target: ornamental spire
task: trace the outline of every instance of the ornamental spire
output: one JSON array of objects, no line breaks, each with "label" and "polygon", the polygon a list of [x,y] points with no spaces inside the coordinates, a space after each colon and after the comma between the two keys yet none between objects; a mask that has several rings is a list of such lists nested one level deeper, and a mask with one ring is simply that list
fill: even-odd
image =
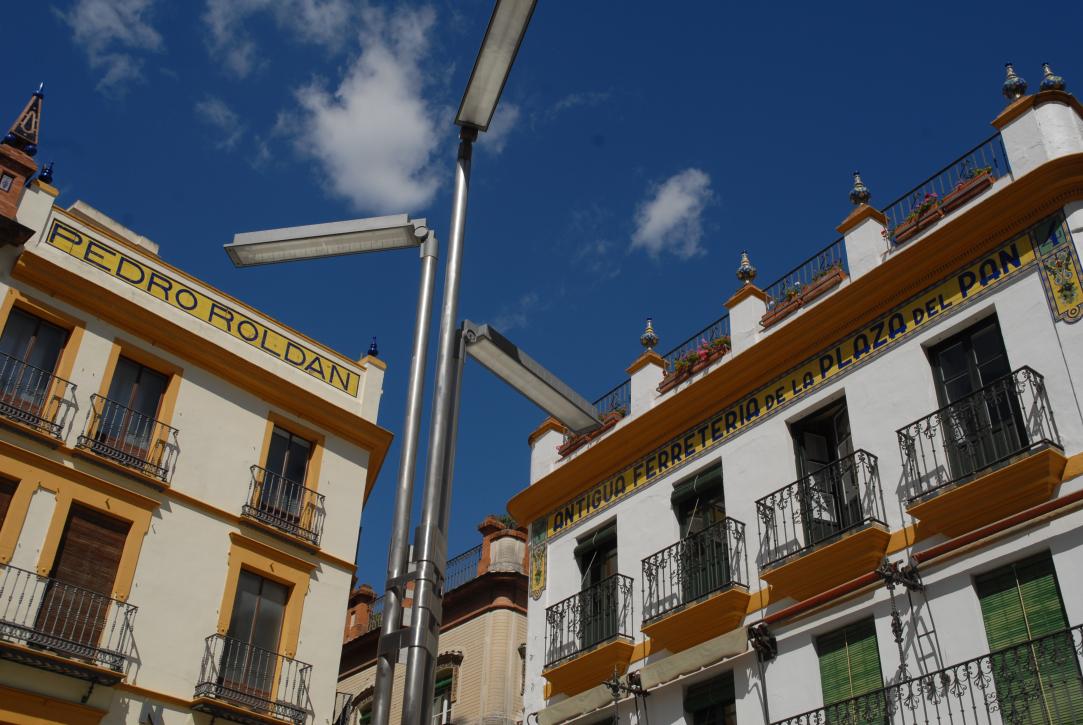
[{"label": "ornamental spire", "polygon": [[654,347],[658,344],[659,339],[653,328],[652,319],[653,318],[649,317],[646,320],[646,327],[643,333],[640,337],[640,343],[648,352],[653,351]]},{"label": "ornamental spire", "polygon": [[849,199],[854,206],[859,206],[863,204],[867,204],[871,198],[871,194],[869,190],[862,180],[859,171],[854,171],[853,176],[854,184],[852,189],[849,194]]},{"label": "ornamental spire", "polygon": [[1006,63],[1005,67],[1006,71],[1006,79],[1002,86],[1002,93],[1010,102],[1018,99],[1025,95],[1027,90],[1027,82],[1015,72],[1012,63]]},{"label": "ornamental spire", "polygon": [[755,279],[757,272],[750,262],[747,251],[742,251],[740,263],[736,273],[737,278],[745,285],[749,284]]},{"label": "ornamental spire", "polygon": [[1043,63],[1043,79],[1040,84],[1040,90],[1044,91],[1051,90],[1065,91],[1066,85],[1062,77],[1054,74],[1048,63]]},{"label": "ornamental spire", "polygon": [[42,82],[32,96],[4,138],[3,143],[10,145],[24,152],[32,157],[36,154],[39,141],[39,134],[42,110],[44,85]]}]

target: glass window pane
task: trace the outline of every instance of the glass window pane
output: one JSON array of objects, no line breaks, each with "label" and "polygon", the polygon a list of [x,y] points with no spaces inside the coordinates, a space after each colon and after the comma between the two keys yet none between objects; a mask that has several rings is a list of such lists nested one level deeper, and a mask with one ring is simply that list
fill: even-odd
[{"label": "glass window pane", "polygon": [[25,353],[29,347],[34,335],[37,325],[37,318],[17,309],[12,309],[0,339],[0,353],[22,360]]}]

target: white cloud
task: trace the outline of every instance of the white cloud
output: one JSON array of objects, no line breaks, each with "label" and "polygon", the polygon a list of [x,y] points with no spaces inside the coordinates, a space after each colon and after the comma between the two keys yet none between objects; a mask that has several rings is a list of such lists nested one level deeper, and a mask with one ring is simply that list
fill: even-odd
[{"label": "white cloud", "polygon": [[240,79],[245,77],[265,63],[254,40],[244,27],[251,16],[264,12],[270,12],[278,28],[292,35],[292,39],[305,43],[318,44],[335,51],[341,46],[345,28],[349,27],[354,16],[354,4],[348,0],[207,0],[203,20],[209,31],[208,44],[213,56],[222,62],[227,70]]},{"label": "white cloud", "polygon": [[238,116],[224,101],[216,97],[208,96],[195,104],[195,112],[203,121],[217,129],[219,133],[216,144],[219,148],[232,149],[245,133],[245,129]]},{"label": "white cloud", "polygon": [[111,95],[122,95],[130,82],[141,80],[143,60],[136,52],[157,52],[163,49],[162,37],[150,23],[155,0],[77,0],[68,12],[55,11],[60,18],[72,28],[74,43],[86,52],[91,67],[103,73],[97,85],[98,90]]},{"label": "white cloud", "polygon": [[416,10],[401,9],[390,13],[368,6],[362,10],[361,52],[333,93],[314,83],[295,92],[301,109],[290,130],[297,152],[318,161],[330,192],[349,200],[359,210],[378,213],[417,212],[431,201],[441,182],[430,170],[437,147],[438,133],[446,109],[432,107],[425,99],[425,77],[420,68],[437,18],[431,6]]},{"label": "white cloud", "polygon": [[515,329],[527,327],[531,314],[542,309],[541,298],[536,292],[528,292],[522,296],[512,308],[505,308],[502,313],[495,317],[492,324],[498,331],[505,333]]},{"label": "white cloud", "polygon": [[479,140],[478,147],[498,155],[504,151],[508,138],[518,123],[522,114],[519,106],[511,103],[504,103],[498,106],[488,130]]},{"label": "white cloud", "polygon": [[702,236],[702,214],[712,195],[709,176],[699,169],[689,168],[674,175],[655,188],[636,210],[636,227],[632,237],[631,249],[644,249],[651,257],[657,257],[665,251],[686,259],[704,253],[700,243]]}]

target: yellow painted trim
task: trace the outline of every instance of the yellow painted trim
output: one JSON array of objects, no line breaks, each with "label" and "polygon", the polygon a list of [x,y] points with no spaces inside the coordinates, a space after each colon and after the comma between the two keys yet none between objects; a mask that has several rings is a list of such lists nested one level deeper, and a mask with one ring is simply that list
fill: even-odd
[{"label": "yellow painted trim", "polygon": [[1083,453],[1078,453],[1068,458],[1062,477],[1063,482],[1083,475]]},{"label": "yellow painted trim", "polygon": [[14,277],[35,285],[120,328],[199,366],[222,379],[278,407],[307,420],[369,453],[366,469],[365,498],[374,486],[392,440],[391,432],[360,415],[359,408],[344,407],[276,374],[244,357],[213,344],[175,323],[111,291],[88,283],[80,276],[40,255],[23,253],[17,260],[11,273]]},{"label": "yellow painted trim", "polygon": [[16,725],[94,725],[101,722],[107,711],[41,694],[32,693],[0,685],[0,722]]},{"label": "yellow painted trim", "polygon": [[724,305],[727,309],[731,309],[745,299],[750,297],[754,297],[762,301],[766,301],[768,296],[765,292],[753,284],[749,283],[744,285],[725,302]]},{"label": "yellow painted trim", "polygon": [[9,563],[16,547],[29,507],[36,486],[31,480],[23,479],[5,472],[5,476],[17,481],[17,488],[10,502],[8,510],[4,520],[0,526],[0,565]]},{"label": "yellow painted trim", "polygon": [[641,355],[626,369],[626,373],[630,376],[649,365],[653,365],[664,369],[666,366],[665,360],[656,352],[652,350],[648,350]]},{"label": "yellow painted trim", "polygon": [[54,186],[35,178],[31,185],[31,187],[44,192],[55,198],[59,196],[60,190]]},{"label": "yellow painted trim", "polygon": [[652,642],[656,642],[660,649],[666,649],[672,652],[679,652],[739,628],[746,616],[750,593],[742,587],[732,587],[712,594],[705,599],[667,614],[641,627],[641,631]]},{"label": "yellow painted trim", "polygon": [[621,675],[626,672],[635,648],[632,642],[627,639],[618,637],[544,671],[542,675],[552,686],[553,691],[571,696],[584,691],[600,683],[614,674]]},{"label": "yellow painted trim", "polygon": [[218,634],[225,635],[228,631],[241,569],[247,570],[290,587],[289,596],[284,615],[278,651],[285,656],[291,658],[295,657],[299,634],[302,611],[314,565],[304,560],[236,532],[231,532],[228,568],[222,603],[219,611]]},{"label": "yellow painted trim", "polygon": [[261,449],[259,465],[265,468],[274,427],[277,426],[307,440],[312,444],[312,448],[306,470],[306,480],[302,482],[305,487],[314,490],[318,490],[319,477],[326,440],[323,434],[288,417],[272,411],[268,414],[268,421],[265,431],[265,436]]},{"label": "yellow painted trim", "polygon": [[387,370],[387,363],[382,359],[368,355],[366,355],[359,360],[358,364],[366,367],[371,365],[385,371]]}]

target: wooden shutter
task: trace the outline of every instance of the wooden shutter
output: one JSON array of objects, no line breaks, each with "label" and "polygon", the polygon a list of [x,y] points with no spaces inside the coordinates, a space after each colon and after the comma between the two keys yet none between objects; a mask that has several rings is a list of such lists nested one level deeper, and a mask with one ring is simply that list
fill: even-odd
[{"label": "wooden shutter", "polygon": [[856,697],[882,688],[883,684],[874,621],[867,619],[822,636],[817,641],[817,651],[819,656],[823,697],[825,705]]},{"label": "wooden shutter", "polygon": [[[1049,636],[1065,630],[1068,625],[1061,598],[1051,554],[1044,553],[1010,565],[977,578],[975,583],[991,652],[990,663],[996,685],[1000,709],[1022,723],[1060,722],[1072,714],[1083,712],[1083,682],[1070,631],[1062,636]],[[1020,649],[1019,644],[1038,639],[1031,647]]]},{"label": "wooden shutter", "polygon": [[5,479],[0,479],[0,527],[2,527],[6,517],[12,499],[18,486],[16,481]]}]

